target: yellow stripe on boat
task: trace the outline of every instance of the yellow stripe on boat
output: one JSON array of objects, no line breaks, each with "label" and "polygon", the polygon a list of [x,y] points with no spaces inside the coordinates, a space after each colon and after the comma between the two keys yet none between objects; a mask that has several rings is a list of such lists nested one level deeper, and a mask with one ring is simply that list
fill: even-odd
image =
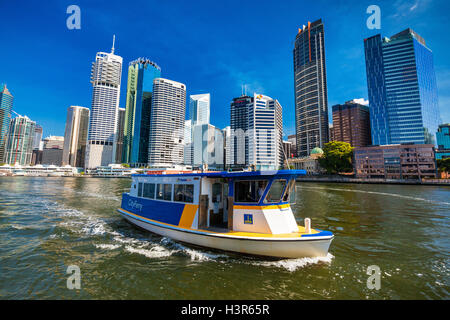
[{"label": "yellow stripe on boat", "polygon": [[233,208],[235,209],[260,210],[282,209],[283,209],[291,207],[290,206],[290,204],[284,204],[282,205],[274,205],[258,206],[254,206],[238,205],[234,205]]},{"label": "yellow stripe on boat", "polygon": [[183,210],[181,218],[178,226],[181,227],[185,228],[189,228],[191,227],[195,217],[198,207],[198,205],[188,204],[186,204]]}]

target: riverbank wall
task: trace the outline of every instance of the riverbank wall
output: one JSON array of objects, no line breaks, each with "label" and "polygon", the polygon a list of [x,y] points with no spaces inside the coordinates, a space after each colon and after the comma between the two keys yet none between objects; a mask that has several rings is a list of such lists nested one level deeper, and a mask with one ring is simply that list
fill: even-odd
[{"label": "riverbank wall", "polygon": [[389,179],[371,179],[359,178],[336,176],[305,176],[297,179],[298,182],[306,182],[329,183],[341,183],[364,184],[387,184],[410,185],[437,185],[450,186],[450,179],[433,179],[411,180]]}]

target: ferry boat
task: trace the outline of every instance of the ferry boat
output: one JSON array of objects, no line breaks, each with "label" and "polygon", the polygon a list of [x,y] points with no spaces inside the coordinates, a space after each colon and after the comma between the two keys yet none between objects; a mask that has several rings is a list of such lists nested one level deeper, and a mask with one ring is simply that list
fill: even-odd
[{"label": "ferry boat", "polygon": [[330,232],[311,228],[309,219],[305,219],[305,226],[298,226],[290,205],[294,201],[296,177],[306,174],[304,170],[281,170],[275,171],[207,172],[189,172],[163,171],[155,173],[133,174],[130,193],[123,193],[121,205],[118,211],[125,219],[137,226],[159,235],[178,241],[203,247],[252,255],[280,258],[320,257],[326,256],[334,235]]}]

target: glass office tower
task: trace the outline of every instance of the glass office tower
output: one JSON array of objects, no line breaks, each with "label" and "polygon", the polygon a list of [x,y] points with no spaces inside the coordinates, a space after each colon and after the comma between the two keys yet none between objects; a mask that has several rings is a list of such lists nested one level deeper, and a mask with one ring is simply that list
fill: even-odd
[{"label": "glass office tower", "polygon": [[434,68],[432,51],[426,45],[425,40],[411,29],[407,29],[389,38],[383,38],[379,35],[364,40],[368,89],[371,117],[372,143],[376,145],[411,143],[422,144],[436,144],[435,136],[440,120],[436,79]]},{"label": "glass office tower", "polygon": [[294,56],[295,102],[296,138],[297,154],[301,157],[309,156],[312,149],[319,147],[323,148],[324,144],[329,142],[327,84],[326,76],[324,34],[324,26],[321,19],[312,23],[308,22],[308,26],[304,26],[298,33],[295,40]]},{"label": "glass office tower", "polygon": [[6,150],[6,144],[7,136],[9,129],[11,118],[11,114],[13,103],[13,97],[5,85],[3,85],[0,94],[0,163],[5,162]]},{"label": "glass office tower", "polygon": [[138,166],[142,164],[147,164],[148,159],[149,139],[150,121],[153,86],[153,80],[161,76],[161,68],[155,63],[147,59],[139,58],[129,64],[128,72],[127,95],[124,133],[122,159],[122,163],[129,163]]}]

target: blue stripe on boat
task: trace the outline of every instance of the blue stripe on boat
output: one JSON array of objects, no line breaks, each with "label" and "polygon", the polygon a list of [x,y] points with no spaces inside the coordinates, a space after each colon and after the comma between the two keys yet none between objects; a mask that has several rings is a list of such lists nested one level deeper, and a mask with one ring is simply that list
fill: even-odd
[{"label": "blue stripe on boat", "polygon": [[175,225],[175,226],[179,224],[185,205],[186,204],[166,201],[160,201],[148,199],[132,197],[128,194],[124,193],[122,199],[122,203],[121,208],[130,212],[149,219],[154,220],[165,223]]}]

